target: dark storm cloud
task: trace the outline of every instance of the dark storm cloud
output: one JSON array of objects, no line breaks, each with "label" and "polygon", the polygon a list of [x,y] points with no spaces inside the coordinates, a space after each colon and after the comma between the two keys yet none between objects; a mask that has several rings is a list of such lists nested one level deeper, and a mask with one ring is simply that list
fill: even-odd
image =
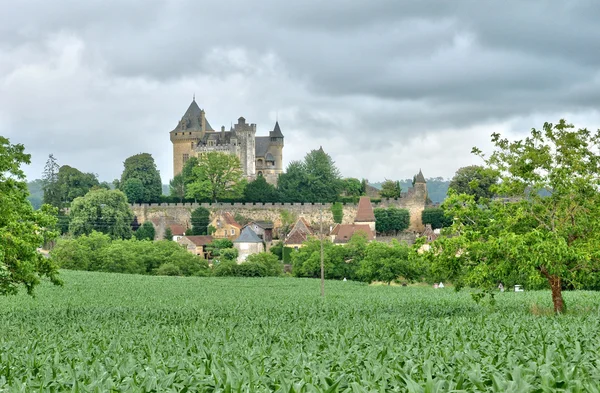
[{"label": "dark storm cloud", "polygon": [[[433,153],[416,142],[448,139],[468,153],[475,133],[489,134],[490,129],[542,114],[552,121],[565,114],[596,113],[600,97],[600,27],[597,22],[599,1],[502,1],[494,2],[450,1],[344,0],[288,2],[269,0],[250,3],[239,0],[208,1],[124,0],[59,0],[53,2],[28,0],[20,2],[3,1],[0,34],[0,88],[5,98],[0,97],[0,134],[16,135],[37,153],[47,146],[60,149],[63,156],[79,161],[87,154],[119,163],[96,170],[104,177],[117,177],[122,159],[143,149],[154,153],[166,179],[170,173],[170,156],[164,133],[172,128],[187,106],[191,93],[196,92],[214,126],[227,125],[242,113],[266,132],[277,115],[288,130],[285,158],[297,159],[316,144],[332,141],[329,152],[342,156],[350,151],[367,161],[379,159],[394,142],[413,147],[402,158],[411,161]],[[446,156],[453,163],[430,174],[448,176],[469,159]],[[348,157],[343,173],[360,177],[367,166],[353,164]],[[397,177],[391,164],[377,169],[386,173],[368,178]],[[38,97],[46,106],[32,113],[30,97]],[[47,145],[39,145],[40,135],[53,136]],[[86,133],[86,144],[80,145],[75,135]],[[27,134],[15,132],[24,124],[30,126]]]}]

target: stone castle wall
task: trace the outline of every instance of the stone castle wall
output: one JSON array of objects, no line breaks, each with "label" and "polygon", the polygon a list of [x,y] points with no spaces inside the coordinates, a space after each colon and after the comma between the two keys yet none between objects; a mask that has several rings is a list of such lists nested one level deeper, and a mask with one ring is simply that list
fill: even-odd
[{"label": "stone castle wall", "polygon": [[[189,203],[138,204],[130,205],[140,224],[148,220],[155,219],[162,220],[167,217],[171,217],[184,226],[191,227],[191,212],[199,207],[206,207],[211,213],[211,220],[221,212],[229,212],[233,214],[239,214],[251,220],[263,220],[272,221],[276,229],[282,225],[281,212],[285,210],[297,217],[304,217],[311,225],[318,227],[322,218],[324,229],[334,225],[330,203],[321,204],[285,203]],[[425,206],[425,198],[420,199],[420,195],[413,194],[409,197],[392,200],[383,200],[379,203],[373,204],[373,208],[382,207],[397,207],[409,210],[411,218],[409,230],[421,232],[423,228],[421,220],[421,213]],[[357,204],[345,204],[343,208],[343,223],[352,223],[356,215],[357,209]]]}]

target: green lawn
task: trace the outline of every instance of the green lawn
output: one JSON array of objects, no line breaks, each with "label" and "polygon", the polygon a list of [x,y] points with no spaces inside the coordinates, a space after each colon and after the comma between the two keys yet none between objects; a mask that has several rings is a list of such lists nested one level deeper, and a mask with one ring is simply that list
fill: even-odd
[{"label": "green lawn", "polygon": [[564,295],[571,312],[561,317],[536,316],[531,314],[531,306],[551,307],[549,292],[499,293],[495,307],[475,304],[468,293],[417,287],[371,286],[350,282],[326,282],[326,301],[319,298],[319,281],[289,278],[247,279],[158,277],[63,271],[64,288],[43,284],[32,299],[25,294],[0,299],[0,391],[184,391],[266,391],[427,392],[465,391],[534,392],[570,391],[597,392],[600,380],[599,292],[569,292]]}]

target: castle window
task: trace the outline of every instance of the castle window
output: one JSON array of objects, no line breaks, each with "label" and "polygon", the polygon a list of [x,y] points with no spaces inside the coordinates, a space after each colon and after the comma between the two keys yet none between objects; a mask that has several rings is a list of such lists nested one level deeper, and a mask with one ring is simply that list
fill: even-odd
[{"label": "castle window", "polygon": [[185,164],[189,159],[189,154],[183,154],[183,163]]},{"label": "castle window", "polygon": [[193,134],[191,133],[193,132],[189,132],[189,135]]}]

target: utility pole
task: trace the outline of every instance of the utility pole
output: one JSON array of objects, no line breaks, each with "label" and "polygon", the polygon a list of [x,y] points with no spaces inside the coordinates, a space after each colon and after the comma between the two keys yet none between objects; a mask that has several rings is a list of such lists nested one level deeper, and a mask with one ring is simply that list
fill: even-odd
[{"label": "utility pole", "polygon": [[320,215],[320,257],[321,279],[321,297],[325,297],[324,288],[324,263],[323,242],[323,209],[321,204]]}]

